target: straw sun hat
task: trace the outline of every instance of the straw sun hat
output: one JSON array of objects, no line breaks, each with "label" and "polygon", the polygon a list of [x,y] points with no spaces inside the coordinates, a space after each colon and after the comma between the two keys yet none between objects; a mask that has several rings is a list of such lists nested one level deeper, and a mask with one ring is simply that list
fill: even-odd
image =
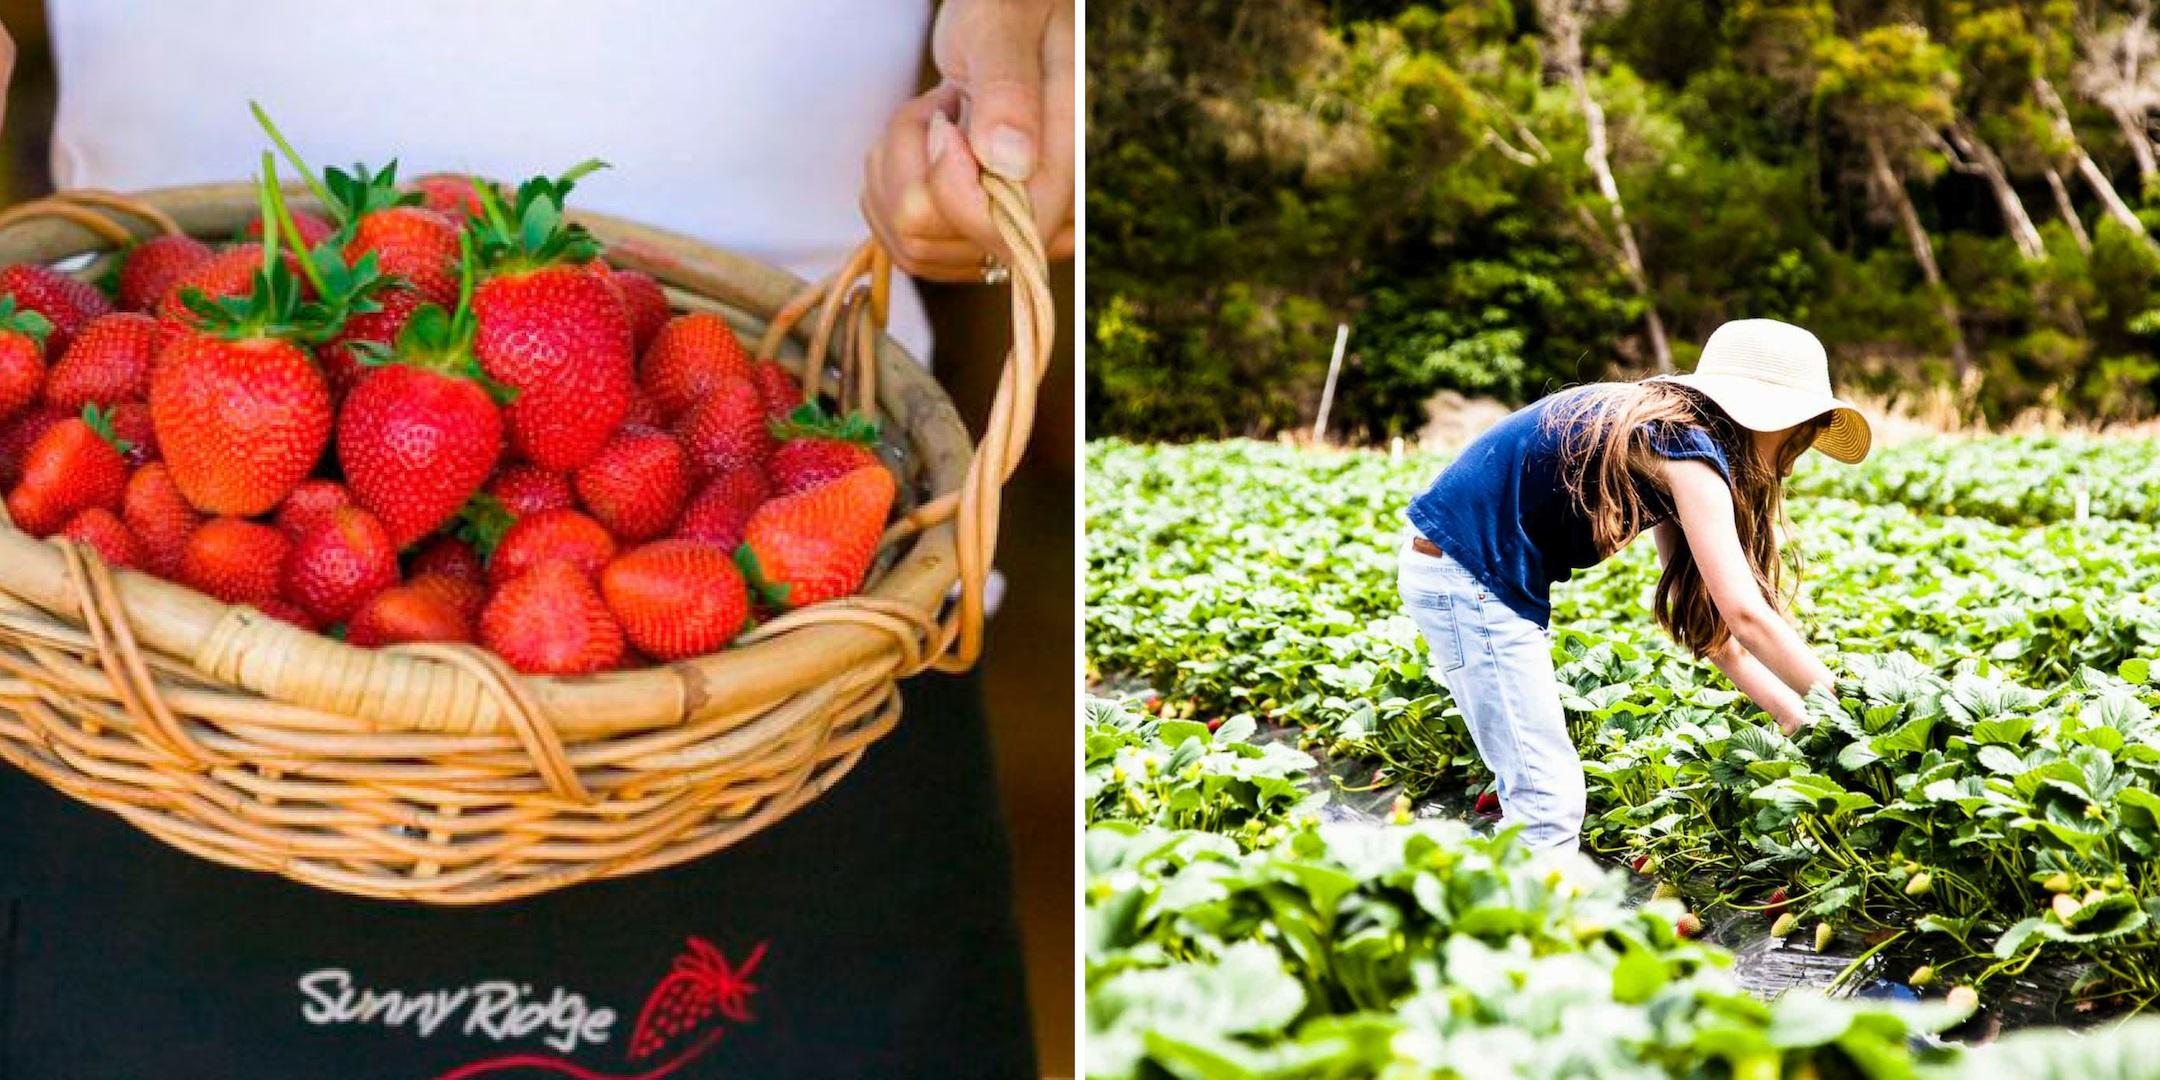
[{"label": "straw sun hat", "polygon": [[1865,415],[1832,393],[1825,350],[1815,335],[1801,327],[1772,319],[1744,319],[1725,322],[1709,336],[1693,373],[1655,377],[1652,381],[1670,381],[1700,391],[1743,427],[1758,431],[1778,431],[1830,413],[1831,425],[1820,433],[1812,447],[1844,463],[1858,463],[1868,454],[1872,435]]}]

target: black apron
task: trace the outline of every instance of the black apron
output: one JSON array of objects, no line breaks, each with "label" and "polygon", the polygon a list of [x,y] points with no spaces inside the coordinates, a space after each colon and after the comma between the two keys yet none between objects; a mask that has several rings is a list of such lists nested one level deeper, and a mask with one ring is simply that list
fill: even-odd
[{"label": "black apron", "polygon": [[744,1077],[1025,1077],[1035,1070],[1011,898],[1009,859],[976,677],[921,676],[907,683],[905,717],[835,789],[764,832],[692,864],[487,907],[456,909],[348,897],[195,859],[0,763],[0,1080],[491,1080]]}]

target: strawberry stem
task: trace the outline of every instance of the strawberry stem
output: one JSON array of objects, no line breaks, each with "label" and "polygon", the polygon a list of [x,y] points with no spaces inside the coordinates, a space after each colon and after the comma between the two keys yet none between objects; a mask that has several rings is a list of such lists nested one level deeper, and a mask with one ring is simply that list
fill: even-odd
[{"label": "strawberry stem", "polygon": [[270,119],[264,109],[257,102],[250,100],[249,106],[258,123],[298,173],[311,192],[328,212],[335,212],[336,203],[318,176],[304,161]]},{"label": "strawberry stem", "polygon": [[[303,274],[315,289],[318,296],[329,300],[330,291],[312,257],[312,253],[300,247],[304,241],[278,186],[274,158],[266,150],[262,155],[268,196],[285,233],[289,235]],[[266,240],[274,234],[266,223],[265,234]]]}]

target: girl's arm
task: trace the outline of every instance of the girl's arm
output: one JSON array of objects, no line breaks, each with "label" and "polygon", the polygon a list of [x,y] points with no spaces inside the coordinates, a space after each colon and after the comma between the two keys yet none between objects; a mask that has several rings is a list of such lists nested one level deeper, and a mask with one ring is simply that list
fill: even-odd
[{"label": "girl's arm", "polygon": [[[1802,697],[1783,682],[1741,645],[1737,638],[1730,638],[1720,651],[1711,654],[1709,658],[1736,687],[1773,718],[1787,735],[1791,735],[1807,722]],[[1671,521],[1655,526],[1653,534],[1661,566],[1670,564],[1672,551],[1683,542],[1681,528]]]},{"label": "girl's arm", "polygon": [[[1734,524],[1735,510],[1729,487],[1713,466],[1698,460],[1668,460],[1662,463],[1674,499],[1679,525],[1716,608],[1740,646],[1795,694],[1804,695],[1814,686],[1833,686],[1832,676],[1797,632],[1763,597],[1739,541]],[[1758,697],[1758,704],[1770,707]]]}]

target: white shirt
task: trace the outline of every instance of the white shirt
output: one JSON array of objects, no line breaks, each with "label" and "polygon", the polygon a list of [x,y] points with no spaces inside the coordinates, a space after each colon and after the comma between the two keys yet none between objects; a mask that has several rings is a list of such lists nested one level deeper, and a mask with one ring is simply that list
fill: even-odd
[{"label": "white shirt", "polygon": [[[597,157],[613,166],[580,181],[571,204],[663,226],[814,279],[834,270],[868,233],[857,209],[864,156],[895,109],[914,92],[931,16],[930,0],[358,0],[49,0],[48,15],[60,93],[52,150],[56,184],[121,190],[247,179],[268,143],[246,106],[258,99],[312,167],[398,161],[401,178],[436,171],[471,172],[511,181]],[[926,359],[929,333],[917,298],[905,280],[896,283],[892,333],[916,355]]]}]

